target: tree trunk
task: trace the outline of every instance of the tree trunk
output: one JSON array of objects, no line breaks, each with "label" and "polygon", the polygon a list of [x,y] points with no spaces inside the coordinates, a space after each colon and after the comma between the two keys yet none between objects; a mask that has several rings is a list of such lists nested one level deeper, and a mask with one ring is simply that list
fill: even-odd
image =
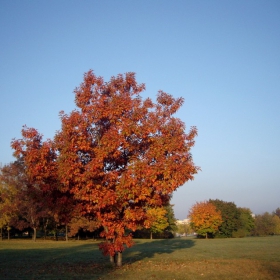
[{"label": "tree trunk", "polygon": [[3,227],[1,227],[1,240],[3,240]]},{"label": "tree trunk", "polygon": [[68,243],[68,226],[66,223],[65,230],[65,239]]},{"label": "tree trunk", "polygon": [[9,226],[7,230],[8,234],[8,240],[10,240],[10,231]]},{"label": "tree trunk", "polygon": [[122,265],[122,252],[116,252],[114,256],[110,256],[110,263],[115,266],[115,265],[119,267],[123,266]]},{"label": "tree trunk", "polygon": [[33,235],[33,241],[36,242],[36,238],[37,232],[35,227],[32,229],[34,230]]},{"label": "tree trunk", "polygon": [[119,267],[123,266],[122,265],[122,252],[117,252],[115,256],[117,256],[116,266],[117,265]]},{"label": "tree trunk", "polygon": [[[121,267],[122,265],[122,252],[115,252],[115,253],[112,257],[110,254],[110,260],[111,264],[116,265],[116,266]],[[115,243],[115,239],[117,238],[113,238],[111,241],[111,243]]]},{"label": "tree trunk", "polygon": [[153,234],[151,230],[150,235],[150,239],[153,239]]},{"label": "tree trunk", "polygon": [[206,239],[208,239],[208,233],[206,233]]}]

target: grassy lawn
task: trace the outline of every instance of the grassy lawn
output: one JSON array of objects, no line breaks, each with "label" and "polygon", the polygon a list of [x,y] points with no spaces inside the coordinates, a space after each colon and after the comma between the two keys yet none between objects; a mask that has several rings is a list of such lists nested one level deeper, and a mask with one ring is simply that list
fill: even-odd
[{"label": "grassy lawn", "polygon": [[203,240],[188,238],[165,240],[135,240],[136,245],[124,252],[122,268],[113,268],[110,264],[108,258],[103,256],[98,249],[98,241],[40,241],[35,242],[23,240],[0,241],[0,279],[130,279],[169,279],[173,280],[188,279],[280,279],[280,236],[269,237],[233,239],[225,239]]}]

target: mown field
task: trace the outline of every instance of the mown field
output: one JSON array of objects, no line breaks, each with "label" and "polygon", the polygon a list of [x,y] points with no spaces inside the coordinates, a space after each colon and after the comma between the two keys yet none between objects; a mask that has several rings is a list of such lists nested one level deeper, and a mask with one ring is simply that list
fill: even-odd
[{"label": "mown field", "polygon": [[113,268],[110,264],[108,258],[103,256],[98,249],[98,242],[93,240],[83,241],[40,241],[35,242],[23,240],[0,241],[0,279],[130,279],[169,279],[173,280],[186,279],[263,279],[280,279],[280,236],[273,236],[269,237],[260,237],[236,239],[223,239],[203,240],[192,238],[179,238],[168,240],[135,240],[136,245],[124,252],[122,268]]}]

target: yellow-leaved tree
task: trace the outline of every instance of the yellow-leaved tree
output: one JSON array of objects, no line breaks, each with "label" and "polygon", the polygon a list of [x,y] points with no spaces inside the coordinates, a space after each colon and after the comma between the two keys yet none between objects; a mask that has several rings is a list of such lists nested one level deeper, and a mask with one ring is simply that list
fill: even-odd
[{"label": "yellow-leaved tree", "polygon": [[208,234],[215,234],[217,231],[222,222],[222,218],[221,213],[214,205],[207,201],[203,201],[205,202],[198,202],[192,206],[192,207],[189,212],[190,223],[192,227],[196,232],[198,234],[207,238],[208,238]]},{"label": "yellow-leaved tree", "polygon": [[147,210],[147,216],[148,218],[146,222],[145,223],[145,227],[149,228],[150,230],[150,239],[154,238],[153,237],[153,235],[151,234],[161,232],[166,228],[167,228],[169,224],[166,216],[167,212],[163,207],[158,207],[156,208],[151,208]]}]

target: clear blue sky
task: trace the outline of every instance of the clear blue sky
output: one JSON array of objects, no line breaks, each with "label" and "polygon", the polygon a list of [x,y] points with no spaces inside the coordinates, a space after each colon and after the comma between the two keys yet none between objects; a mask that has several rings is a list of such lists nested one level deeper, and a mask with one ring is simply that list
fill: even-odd
[{"label": "clear blue sky", "polygon": [[186,100],[178,115],[185,123],[187,130],[192,126],[197,126],[199,133],[193,153],[194,162],[203,169],[193,181],[179,188],[173,195],[176,217],[182,219],[186,217],[191,206],[196,202],[215,198],[235,202],[237,206],[248,207],[255,213],[271,212],[280,206],[280,0],[248,1],[166,0],[119,0],[88,1],[56,0],[10,1],[0,0],[0,132],[0,163],[5,164],[13,161],[10,145],[11,138],[20,138],[22,125],[36,128],[47,138],[52,138],[56,130],[60,129],[59,110],[69,112],[74,109],[74,89],[82,82],[83,74],[90,69],[107,80],[112,76],[129,71],[136,72],[137,80],[146,84],[146,91],[142,96],[155,98],[158,90],[163,90],[177,97],[182,96]]}]

